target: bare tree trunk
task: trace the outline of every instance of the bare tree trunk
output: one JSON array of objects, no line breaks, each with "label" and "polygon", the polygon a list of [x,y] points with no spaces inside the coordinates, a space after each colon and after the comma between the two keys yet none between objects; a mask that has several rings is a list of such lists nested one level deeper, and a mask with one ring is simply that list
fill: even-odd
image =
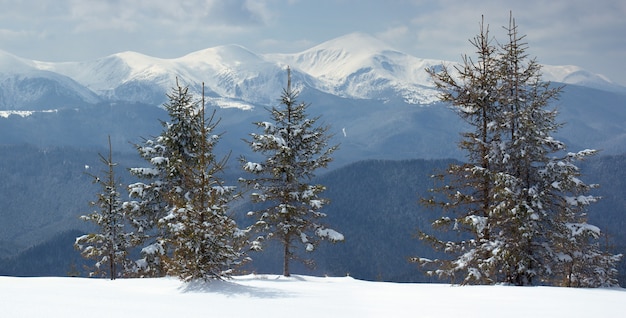
[{"label": "bare tree trunk", "polygon": [[290,277],[290,273],[289,264],[291,256],[291,253],[289,247],[289,242],[288,238],[285,238],[284,245],[284,250],[283,269],[283,276],[288,277]]}]

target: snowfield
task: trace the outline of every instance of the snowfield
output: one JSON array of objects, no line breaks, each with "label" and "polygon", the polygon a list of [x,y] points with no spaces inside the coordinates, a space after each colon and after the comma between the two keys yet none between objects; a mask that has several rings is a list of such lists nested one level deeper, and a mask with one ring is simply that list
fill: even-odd
[{"label": "snowfield", "polygon": [[456,286],[441,284],[393,283],[361,281],[349,277],[327,278],[296,275],[288,278],[276,275],[246,275],[223,281],[185,284],[174,278],[144,279],[120,279],[113,281],[103,279],[44,277],[28,278],[0,277],[0,316],[5,317],[165,317],[353,317],[590,317],[623,317],[626,307],[626,289],[585,289],[545,287],[480,286]]}]

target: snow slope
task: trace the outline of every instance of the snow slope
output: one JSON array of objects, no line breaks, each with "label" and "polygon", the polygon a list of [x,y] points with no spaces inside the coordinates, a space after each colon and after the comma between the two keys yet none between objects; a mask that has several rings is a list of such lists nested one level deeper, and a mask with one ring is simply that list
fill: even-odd
[{"label": "snow slope", "polygon": [[11,74],[31,72],[37,68],[34,62],[21,58],[0,49],[0,74]]},{"label": "snow slope", "polygon": [[369,35],[361,33],[352,33],[323,43],[300,53],[292,54],[267,54],[267,58],[292,66],[318,80],[315,88],[328,93],[342,97],[361,99],[387,99],[391,96],[398,95],[407,103],[416,104],[429,104],[436,100],[436,93],[432,87],[432,83],[424,70],[425,68],[441,64],[441,61],[422,59],[414,57],[396,50],[379,40]]},{"label": "snow slope", "polygon": [[608,91],[626,93],[626,87],[621,86],[612,82],[612,81],[603,75],[593,73],[580,67],[572,65],[562,65],[558,66],[548,65],[543,65],[542,70],[543,80],[559,83],[576,85]]},{"label": "snow slope", "polygon": [[42,99],[51,104],[59,104],[65,102],[73,102],[96,103],[101,100],[96,94],[70,78],[61,74],[41,68],[37,62],[21,58],[0,50],[0,109],[15,110],[21,110],[25,106],[30,108],[26,110],[40,109],[47,106],[58,106],[56,105],[33,105]]},{"label": "snow slope", "polygon": [[[39,68],[60,73],[74,79],[100,95],[110,99],[154,103],[153,96],[143,96],[137,92],[144,88],[151,88],[158,99],[163,99],[179,78],[181,85],[188,85],[194,93],[200,93],[203,81],[206,87],[206,95],[219,99],[241,100],[250,103],[266,104],[275,100],[276,91],[280,92],[283,86],[284,68],[238,45],[226,45],[200,50],[175,59],[163,59],[149,56],[134,52],[123,52],[92,61],[59,63],[37,62]],[[250,108],[244,102],[240,108]]]},{"label": "snow slope", "polygon": [[325,278],[295,275],[290,278],[274,275],[248,275],[236,277],[230,281],[184,284],[174,278],[150,279],[121,279],[114,281],[99,279],[73,278],[28,278],[0,277],[1,312],[3,317],[188,317],[297,317],[301,318],[312,317],[499,317],[621,317],[626,309],[626,291],[622,289],[582,289],[547,287],[475,286],[454,286],[443,284],[408,284],[360,281],[349,277],[335,278]]}]

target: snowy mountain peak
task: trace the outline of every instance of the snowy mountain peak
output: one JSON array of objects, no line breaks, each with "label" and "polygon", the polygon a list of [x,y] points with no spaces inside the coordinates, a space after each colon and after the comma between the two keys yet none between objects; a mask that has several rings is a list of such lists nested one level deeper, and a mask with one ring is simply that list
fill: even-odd
[{"label": "snowy mountain peak", "polygon": [[106,58],[115,58],[123,61],[129,65],[145,65],[146,63],[150,63],[155,60],[160,60],[160,59],[132,51],[126,51],[120,52],[109,56]]},{"label": "snowy mountain peak", "polygon": [[606,77],[600,74],[596,74],[577,66],[571,65],[563,65],[559,66],[551,65],[542,65],[543,79],[547,81],[584,86],[604,90],[623,92],[626,92],[626,88],[614,83]]},{"label": "snowy mountain peak", "polygon": [[7,52],[0,50],[0,110],[39,110],[43,107],[48,108],[55,108],[64,103],[96,103],[100,101],[99,97],[91,91],[67,76],[51,71],[47,67],[52,63],[45,63],[21,58]]},{"label": "snowy mountain peak", "polygon": [[[322,43],[300,53],[287,55],[282,55],[285,60],[297,65],[300,69],[315,77],[324,77],[330,79],[339,79],[345,77],[363,67],[370,67],[373,59],[377,56],[382,56],[384,52],[396,54],[402,54],[394,50],[383,42],[369,35],[361,33],[353,33],[328,41]],[[274,55],[279,58],[281,55]]]},{"label": "snowy mountain peak", "polygon": [[204,63],[215,64],[215,62],[223,63],[228,65],[235,66],[262,62],[262,58],[256,54],[244,47],[236,44],[220,46],[205,49],[191,53],[177,59],[176,60],[183,63]]},{"label": "snowy mountain peak", "polygon": [[324,42],[305,51],[317,51],[326,50],[335,51],[340,50],[352,54],[367,54],[369,55],[379,53],[386,51],[397,51],[384,42],[368,34],[359,32],[355,32]]},{"label": "snowy mountain peak", "polygon": [[361,99],[387,99],[391,96],[399,97],[405,102],[415,104],[423,104],[432,103],[435,99],[436,94],[432,89],[432,85],[423,68],[441,63],[437,61],[420,59],[398,51],[381,41],[369,35],[361,33],[353,33],[320,44],[312,48],[296,54],[282,54],[268,55],[268,58],[287,64],[319,80],[315,88],[338,96]]}]

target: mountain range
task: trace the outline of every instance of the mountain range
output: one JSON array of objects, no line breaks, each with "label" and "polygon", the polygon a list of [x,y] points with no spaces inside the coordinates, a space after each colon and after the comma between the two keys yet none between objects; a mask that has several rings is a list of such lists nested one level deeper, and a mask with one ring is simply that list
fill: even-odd
[{"label": "mountain range", "polygon": [[[456,62],[419,58],[399,51],[367,34],[353,33],[320,44],[302,52],[287,54],[257,54],[239,45],[225,45],[194,52],[178,58],[164,59],[133,52],[124,52],[89,61],[56,63],[30,60],[0,51],[0,149],[4,153],[0,173],[4,177],[0,217],[5,219],[0,227],[0,258],[16,254],[51,238],[63,231],[75,229],[80,226],[76,216],[84,213],[93,191],[85,186],[84,167],[97,165],[97,153],[105,150],[107,136],[111,137],[116,156],[129,166],[138,162],[133,144],[161,132],[160,120],[167,120],[167,114],[161,106],[177,80],[199,96],[204,82],[207,105],[215,108],[220,121],[217,130],[224,133],[216,151],[233,159],[241,155],[250,156],[248,146],[242,141],[255,131],[253,122],[268,119],[267,107],[276,106],[287,81],[287,66],[291,69],[293,86],[301,92],[299,99],[309,104],[308,112],[330,127],[333,137],[332,142],[341,144],[328,171],[340,171],[366,159],[465,159],[456,145],[466,124],[448,107],[437,101],[437,93],[424,68],[452,65]],[[601,154],[623,156],[626,152],[626,89],[603,76],[576,66],[557,66],[543,65],[543,79],[564,87],[559,100],[553,105],[559,112],[557,120],[565,124],[554,136],[565,142],[572,151],[592,148],[601,150]],[[372,183],[395,185],[409,191],[405,195],[411,202],[397,203],[392,209],[417,202],[416,190],[397,180],[414,180],[405,176],[409,168],[390,177],[380,173]],[[357,165],[358,169],[331,181],[344,189],[353,189],[366,168]],[[365,199],[357,200],[358,193],[336,194],[349,202],[342,205],[339,199],[333,200],[344,214],[359,201],[371,207]],[[612,174],[606,171],[605,178],[596,182],[610,189],[613,196],[624,189],[620,182],[608,179]],[[229,161],[233,181],[237,178],[237,161]],[[372,245],[364,242],[359,248],[347,245],[345,254]],[[602,209],[620,211],[621,200]],[[383,224],[372,210],[370,224]],[[610,224],[622,224],[622,217],[614,215]],[[368,239],[374,230],[366,228],[361,236]],[[401,191],[393,188],[384,201]],[[389,223],[387,229],[398,228],[397,224]],[[354,221],[346,216],[345,222],[346,226]],[[376,255],[382,261],[390,255]],[[398,215],[397,210],[390,210],[389,215]],[[362,274],[375,277],[375,271]],[[383,171],[379,166],[368,171]],[[611,163],[602,166],[610,170]]]},{"label": "mountain range", "polygon": [[[0,106],[4,110],[20,109],[31,105],[45,89],[36,89],[54,82],[57,94],[91,103],[102,101],[124,101],[159,104],[165,100],[164,92],[173,86],[177,78],[200,94],[201,83],[205,83],[207,96],[218,105],[224,107],[232,106],[246,109],[255,105],[271,105],[276,99],[276,95],[284,87],[286,66],[291,67],[294,80],[302,87],[345,98],[382,100],[399,99],[408,104],[430,104],[436,101],[436,94],[430,79],[423,69],[444,64],[453,65],[453,62],[418,58],[396,50],[372,36],[360,33],[353,33],[323,43],[299,53],[289,54],[257,54],[240,45],[228,45],[209,48],[171,59],[153,57],[134,52],[123,52],[90,61],[53,63],[29,60],[17,57],[5,52],[0,52],[0,77],[3,82],[3,94]],[[544,80],[626,93],[626,88],[615,84],[605,77],[574,66],[545,66],[543,70]],[[25,94],[5,94],[9,91],[21,92]],[[40,79],[40,86],[34,84],[35,79]],[[26,86],[19,83],[33,83]],[[6,85],[12,82],[17,85]]]},{"label": "mountain range", "polygon": [[[0,54],[0,69],[4,81],[11,79],[15,81],[38,78],[45,78],[58,81],[60,87],[80,94],[86,102],[94,102],[94,97],[104,100],[120,100],[147,103],[159,103],[164,101],[164,94],[178,78],[198,93],[202,82],[206,84],[206,94],[211,101],[222,107],[232,106],[246,109],[255,105],[271,105],[276,99],[276,95],[285,85],[285,67],[291,66],[294,81],[304,87],[340,97],[362,99],[388,99],[390,95],[400,96],[404,101],[413,104],[426,104],[435,101],[435,94],[423,69],[438,64],[442,61],[420,59],[395,50],[370,36],[357,33],[334,39],[297,54],[256,54],[239,45],[228,45],[210,48],[172,59],[163,59],[132,52],[124,52],[87,62],[75,62],[55,63],[25,60],[5,53]],[[0,105],[5,109],[19,109],[25,107],[20,101],[4,99]],[[25,101],[32,98],[36,94],[25,94]]]},{"label": "mountain range", "polygon": [[[134,52],[124,52],[89,61],[56,63],[28,60],[0,51],[0,117],[14,117],[13,122],[1,126],[0,131],[17,138],[10,141],[46,145],[67,142],[64,146],[103,144],[107,134],[111,135],[121,149],[129,149],[128,143],[137,141],[138,137],[158,133],[158,125],[152,130],[133,130],[124,120],[95,122],[81,130],[85,122],[93,122],[94,112],[101,113],[108,109],[123,113],[133,127],[147,113],[149,119],[166,115],[140,106],[158,106],[167,100],[166,95],[177,82],[190,87],[191,92],[200,94],[204,82],[206,103],[221,109],[222,129],[227,132],[228,143],[236,143],[248,134],[251,122],[263,118],[265,107],[275,105],[286,83],[286,68],[291,67],[293,85],[301,91],[301,100],[311,104],[311,113],[322,115],[324,122],[332,126],[337,140],[351,153],[341,162],[348,163],[355,159],[418,158],[461,158],[455,143],[464,124],[447,107],[437,107],[437,94],[424,68],[455,64],[451,62],[419,58],[399,51],[367,34],[353,33],[320,44],[302,52],[289,54],[258,54],[236,44],[209,48],[172,59],[157,58]],[[575,66],[554,66],[544,65],[543,77],[557,85],[567,84],[557,107],[561,113],[560,120],[567,123],[558,136],[575,148],[598,148],[613,154],[626,153],[626,87],[620,86],[602,76]],[[55,117],[61,127],[75,127],[75,137],[63,135],[63,129],[57,129],[61,136],[48,132],[39,135],[37,127],[50,125],[51,117]],[[58,117],[73,118],[71,122],[64,122]],[[33,118],[26,120],[16,119],[29,115]]]}]

